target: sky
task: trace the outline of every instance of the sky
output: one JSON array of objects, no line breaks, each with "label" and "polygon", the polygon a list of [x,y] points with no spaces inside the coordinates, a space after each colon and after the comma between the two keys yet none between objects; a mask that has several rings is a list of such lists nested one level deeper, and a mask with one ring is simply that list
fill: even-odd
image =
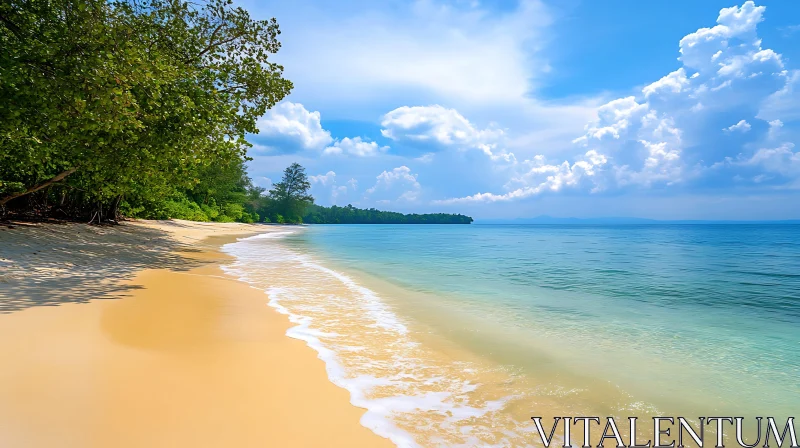
[{"label": "sky", "polygon": [[273,57],[294,84],[293,92],[258,121],[259,134],[251,135],[249,173],[256,184],[268,188],[292,161],[305,166],[317,204],[379,208],[392,211],[465,213],[478,219],[534,217],[540,215],[581,218],[623,216],[663,219],[800,219],[800,1],[664,0],[550,0],[288,1],[238,0],[257,19],[276,17],[281,27],[282,48]]}]

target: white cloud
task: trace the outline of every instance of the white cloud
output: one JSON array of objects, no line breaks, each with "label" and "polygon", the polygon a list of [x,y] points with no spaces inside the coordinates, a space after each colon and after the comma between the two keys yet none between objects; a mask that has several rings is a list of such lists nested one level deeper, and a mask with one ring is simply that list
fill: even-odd
[{"label": "white cloud", "polygon": [[271,179],[267,177],[263,176],[257,176],[252,179],[254,184],[259,187],[260,187],[264,188],[268,190],[272,187],[273,183]]},{"label": "white cloud", "polygon": [[[520,186],[504,194],[480,193],[471,196],[434,201],[438,204],[445,204],[479,202],[497,202],[515,200],[533,196],[547,191],[557,192],[570,187],[576,187],[586,180],[595,177],[601,172],[608,161],[606,156],[590,149],[580,159],[571,164],[566,161],[557,165],[547,164],[541,155],[523,163],[529,168],[526,173],[514,178],[508,183],[509,187],[516,184]],[[595,184],[593,188],[598,192],[602,187]]]},{"label": "white cloud", "polygon": [[268,155],[272,151],[291,152],[298,149],[309,150],[322,150],[322,154],[333,155],[343,154],[361,157],[377,155],[389,151],[389,146],[379,146],[376,142],[366,141],[358,136],[351,138],[333,139],[329,131],[323,129],[321,122],[321,115],[319,111],[309,111],[301,104],[287,101],[279,104],[258,120],[260,134],[251,138],[257,140],[266,140],[267,145],[257,143],[253,144],[253,152],[259,155]]},{"label": "white cloud", "polygon": [[797,25],[791,25],[777,28],[783,33],[781,34],[785,37],[789,37],[800,30],[800,24],[795,24]]},{"label": "white cloud", "polygon": [[738,183],[748,179],[755,184],[767,184],[767,187],[778,188],[800,188],[800,152],[794,152],[795,145],[789,142],[785,142],[774,148],[760,148],[751,155],[740,154],[736,157],[729,157],[713,165],[710,169],[720,172],[737,172],[733,177]]},{"label": "white cloud", "polygon": [[590,139],[602,140],[604,137],[609,136],[618,139],[633,125],[644,117],[648,110],[648,104],[639,104],[633,96],[614,100],[598,108],[597,113],[598,120],[586,126],[586,135],[574,140],[574,143],[582,143],[586,145]]},{"label": "white cloud", "polygon": [[438,105],[426,106],[400,107],[385,114],[381,123],[383,128],[381,132],[384,136],[395,140],[434,141],[443,145],[456,145],[473,146],[488,140],[494,140],[502,136],[502,131],[489,129],[479,130],[454,109],[448,109]]},{"label": "white cloud", "polygon": [[501,151],[488,147],[492,158],[507,163],[513,163],[512,151],[520,160],[541,151],[555,154],[570,146],[569,142],[583,126],[606,93],[552,101],[537,99],[537,89],[548,83],[544,78],[552,74],[548,60],[554,34],[549,29],[553,15],[545,0],[519,0],[511,9],[499,9],[490,2],[472,2],[460,0],[416,0],[408,2],[318,2],[310,7],[294,7],[292,1],[271,5],[269,14],[281,17],[282,46],[274,61],[286,67],[286,77],[295,83],[292,99],[322,109],[326,119],[368,121],[399,105],[441,104],[457,110],[483,130],[492,120],[503,124],[502,129],[515,129]]},{"label": "white cloud", "polygon": [[794,152],[793,149],[795,145],[787,142],[776,148],[761,148],[748,159],[743,162],[746,165],[757,166],[762,168],[769,173],[774,173],[793,178],[800,177],[800,152]]},{"label": "white cloud", "polygon": [[735,6],[722,9],[717,20],[717,25],[711,28],[702,28],[682,38],[680,42],[680,59],[685,66],[697,69],[702,72],[708,70],[715,70],[721,65],[726,68],[724,52],[729,49],[729,38],[748,38],[752,41],[755,37],[756,25],[763,20],[764,6],[756,6],[753,1],[747,1],[740,7]]},{"label": "white cloud", "polygon": [[334,188],[333,188],[331,192],[331,195],[332,203],[336,203],[338,198],[348,192],[347,186],[338,186]]},{"label": "white cloud", "polygon": [[435,155],[436,154],[428,152],[430,153],[426,153],[421,156],[415,158],[414,160],[418,161],[422,163],[431,163],[434,159]]},{"label": "white cloud", "polygon": [[414,201],[418,199],[422,187],[417,180],[417,175],[411,173],[411,169],[406,166],[401,166],[395,168],[390,171],[384,171],[376,177],[376,182],[374,186],[366,190],[366,195],[368,196],[381,193],[385,196],[396,196],[397,200]]},{"label": "white cloud", "polygon": [[768,136],[769,139],[773,139],[777,138],[778,134],[779,134],[780,130],[784,125],[782,121],[778,119],[776,119],[768,122],[769,125]]},{"label": "white cloud", "polygon": [[623,187],[629,185],[638,185],[646,187],[650,187],[657,183],[663,183],[670,185],[682,181],[683,169],[681,162],[681,150],[665,141],[654,143],[643,140],[638,141],[647,150],[643,166],[638,170],[632,169],[627,165],[618,166],[614,167],[616,181],[618,186]]},{"label": "white cloud", "polygon": [[330,194],[330,199],[332,204],[337,204],[340,199],[348,195],[351,190],[355,191],[357,187],[357,181],[352,178],[343,185],[336,184],[336,173],[333,171],[328,171],[327,173],[308,177],[312,185],[312,191],[316,194]]},{"label": "white cloud", "polygon": [[432,143],[440,146],[461,149],[479,149],[494,160],[503,160],[510,161],[514,159],[513,154],[497,150],[498,143],[504,136],[504,130],[491,127],[484,129],[480,129],[475,126],[455,109],[450,109],[437,105],[428,106],[400,107],[385,114],[381,122],[383,136],[398,141],[421,143]]},{"label": "white cloud", "polygon": [[781,89],[773,93],[763,100],[760,110],[757,117],[764,120],[770,121],[778,119],[785,123],[791,122],[800,121],[800,94],[800,70],[792,70],[785,73],[785,84]]},{"label": "white cloud", "polygon": [[[752,2],[721,10],[715,26],[688,33],[679,43],[678,65],[618,98],[587,98],[545,103],[536,99],[537,76],[546,71],[546,62],[531,56],[523,47],[534,42],[513,34],[524,27],[524,21],[546,10],[535,1],[524,2],[522,18],[451,4],[420,0],[408,16],[405,5],[395,9],[398,15],[414,20],[390,22],[389,17],[370,8],[359,10],[350,23],[362,23],[362,27],[345,26],[345,33],[331,33],[335,20],[312,32],[333,37],[320,48],[291,39],[286,29],[287,50],[299,65],[286,63],[288,75],[304,93],[291,98],[313,98],[329,105],[348,99],[348,108],[329,107],[336,115],[325,119],[354,119],[349,112],[356,109],[373,119],[390,109],[377,109],[383,104],[409,104],[381,115],[382,136],[399,142],[392,147],[417,146],[420,151],[407,162],[422,170],[451,161],[473,165],[447,194],[456,196],[489,191],[448,201],[506,201],[548,192],[575,191],[596,192],[652,188],[673,189],[755,185],[772,187],[792,176],[775,171],[767,161],[778,160],[791,167],[796,153],[780,149],[797,137],[800,72],[786,67],[791,62],[763,44],[756,31],[767,9]],[[266,134],[295,138],[298,147],[324,153],[357,156],[379,155],[389,149],[357,136],[335,140],[321,126],[319,112],[310,112],[298,103],[281,104],[283,121],[272,117],[264,122]],[[367,194],[378,200],[420,199],[422,190],[409,168],[402,166],[382,173]],[[346,42],[372,41],[375,45],[359,46],[349,58],[342,58]],[[325,158],[338,173],[347,158]],[[538,36],[546,26],[546,19],[524,36]],[[358,161],[374,166],[396,155]],[[335,180],[325,186],[338,191],[352,191],[348,185],[337,186]],[[499,49],[502,53],[488,57],[481,51]],[[451,52],[453,44],[474,44]],[[475,180],[473,190],[463,190],[471,179]],[[477,150],[496,163],[485,163]],[[302,70],[300,78],[288,72]],[[309,53],[296,51],[305,45]],[[338,70],[321,70],[334,65]]]},{"label": "white cloud", "polygon": [[538,0],[524,0],[513,14],[496,14],[482,8],[420,0],[397,5],[387,9],[360,6],[359,10],[319,11],[304,7],[302,15],[281,19],[284,45],[277,58],[286,68],[287,77],[293,80],[301,91],[309,95],[334,99],[363,100],[372,101],[378,95],[385,95],[387,85],[394,91],[426,92],[435,96],[483,101],[518,99],[528,91],[530,82],[548,71],[547,62],[534,60],[530,54],[539,48],[528,45],[542,34],[551,21],[547,8]]},{"label": "white cloud", "polygon": [[302,104],[285,101],[268,110],[266,114],[258,120],[257,124],[259,135],[268,138],[278,138],[288,140],[302,149],[320,149],[333,142],[330,133],[322,128],[319,111],[309,112]]},{"label": "white cloud", "polygon": [[[658,92],[661,90],[668,90],[672,93],[680,93],[685,87],[689,85],[689,79],[687,79],[685,69],[682,67],[677,70],[662,78],[658,81],[646,86],[642,91],[646,98],[653,94]],[[695,73],[694,78],[699,73]]]},{"label": "white cloud", "polygon": [[329,171],[325,174],[315,175],[309,176],[309,181],[313,184],[319,184],[325,186],[333,185],[335,182],[336,173],[333,171]]},{"label": "white cloud", "polygon": [[730,132],[738,131],[744,133],[745,133],[751,130],[751,125],[745,120],[741,120],[735,124],[723,129],[723,131]]},{"label": "white cloud", "polygon": [[381,147],[375,142],[362,141],[361,137],[350,138],[346,137],[341,140],[337,141],[331,146],[324,149],[323,154],[346,154],[363,157],[364,156],[373,156],[387,151],[390,147],[386,146]]},{"label": "white cloud", "polygon": [[[633,96],[612,101],[598,109],[598,119],[589,125],[585,135],[575,140],[575,142],[613,156],[616,163],[608,172],[613,177],[603,182],[610,183],[615,182],[618,187],[637,185],[649,187],[658,182],[672,184],[681,180],[682,172],[680,165],[681,151],[681,130],[676,127],[674,119],[669,115],[650,108],[650,103],[638,103]],[[680,89],[673,92],[679,93]]]},{"label": "white cloud", "polygon": [[[715,182],[731,182],[736,172],[727,179],[711,168],[724,165],[731,169],[750,169],[775,170],[774,161],[780,160],[785,166],[792,167],[797,154],[783,147],[742,156],[736,154],[747,153],[752,142],[773,140],[787,119],[800,119],[800,101],[795,101],[795,87],[800,81],[800,71],[786,71],[782,57],[770,49],[764,49],[756,32],[757,24],[762,21],[765,8],[747,0],[742,6],[722,9],[714,27],[699,29],[680,40],[680,60],[684,65],[643,88],[640,95],[632,95],[613,100],[597,108],[596,118],[586,125],[583,135],[572,140],[584,154],[558,164],[548,162],[552,157],[534,155],[515,165],[504,193],[481,193],[442,202],[492,202],[518,199],[546,192],[560,191],[566,188],[581,189],[591,192],[627,188],[673,188],[701,184],[701,176],[716,174]],[[734,113],[743,116],[754,116],[770,123],[769,131],[753,127],[744,119],[731,126],[728,118]],[[753,158],[763,161],[757,164],[730,163],[730,160],[749,160]],[[778,182],[780,177],[761,176],[758,182]],[[722,128],[728,133],[724,142],[714,130]],[[760,173],[750,173],[737,179],[755,179]],[[785,181],[791,170],[787,168],[782,174]],[[603,157],[593,160],[590,153]]]}]

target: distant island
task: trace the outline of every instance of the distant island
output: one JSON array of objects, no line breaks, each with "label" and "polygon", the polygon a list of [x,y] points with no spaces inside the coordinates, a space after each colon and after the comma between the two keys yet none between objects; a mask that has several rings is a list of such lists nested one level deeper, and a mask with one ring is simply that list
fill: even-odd
[{"label": "distant island", "polygon": [[502,219],[482,219],[477,221],[476,224],[536,224],[545,225],[549,224],[556,225],[636,225],[661,224],[800,224],[800,220],[686,220],[660,220],[643,218],[627,217],[609,217],[587,218],[563,217],[554,217],[546,215],[541,215],[536,217],[528,218]]},{"label": "distant island", "polygon": [[427,214],[404,214],[396,212],[382,211],[373,208],[367,209],[361,209],[348,205],[344,207],[335,206],[327,207],[311,204],[307,208],[301,222],[312,224],[469,224],[473,222],[473,218],[464,215],[439,213]]}]

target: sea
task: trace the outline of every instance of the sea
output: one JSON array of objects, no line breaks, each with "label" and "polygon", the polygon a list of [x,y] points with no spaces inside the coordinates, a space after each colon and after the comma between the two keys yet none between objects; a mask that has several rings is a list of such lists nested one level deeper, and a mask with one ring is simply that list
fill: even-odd
[{"label": "sea", "polygon": [[530,417],[579,416],[626,417],[683,416],[695,422],[699,416],[796,416],[800,406],[800,225],[739,224],[557,225],[321,225],[289,227],[226,244],[223,250],[235,258],[224,270],[265,292],[265,304],[287,315],[294,324],[286,335],[306,342],[325,363],[330,381],[349,391],[352,404],[366,410],[360,423],[402,447],[497,447],[542,446]]}]

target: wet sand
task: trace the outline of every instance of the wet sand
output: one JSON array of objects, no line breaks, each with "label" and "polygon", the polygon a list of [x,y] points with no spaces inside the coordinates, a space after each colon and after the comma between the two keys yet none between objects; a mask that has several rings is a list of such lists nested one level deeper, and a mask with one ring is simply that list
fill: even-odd
[{"label": "wet sand", "polygon": [[[0,324],[0,446],[29,447],[265,447],[388,447],[394,445],[358,424],[364,410],[351,406],[349,394],[328,381],[324,364],[304,342],[286,337],[289,320],[266,305],[267,295],[225,275],[218,265],[228,259],[214,248],[241,235],[280,229],[275,227],[234,224],[152,223],[127,224],[123,229],[99,229],[76,225],[0,230],[0,305]],[[126,257],[134,266],[126,271]],[[160,252],[153,245],[168,245]],[[91,276],[102,269],[107,275]]]}]

